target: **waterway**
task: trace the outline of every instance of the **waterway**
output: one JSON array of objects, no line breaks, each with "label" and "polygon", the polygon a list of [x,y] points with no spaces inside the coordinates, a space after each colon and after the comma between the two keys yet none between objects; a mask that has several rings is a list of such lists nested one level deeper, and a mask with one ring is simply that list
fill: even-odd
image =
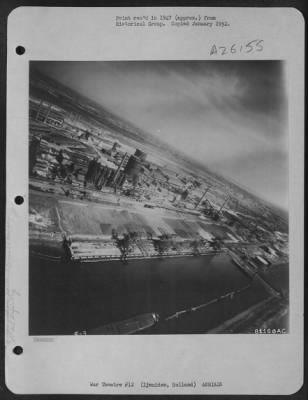
[{"label": "waterway", "polygon": [[[203,333],[269,296],[263,286],[253,281],[236,267],[227,255],[222,255],[163,259],[131,260],[127,265],[118,261],[87,263],[78,263],[50,260],[31,255],[30,260],[30,335],[65,335],[84,330],[90,329],[136,316],[143,313],[154,312],[160,314],[160,322],[156,325],[139,333],[144,334]],[[180,318],[165,319],[176,312],[200,305],[239,289],[244,290],[232,298],[221,299],[209,306],[190,313],[183,314]],[[274,271],[277,276],[278,266]]]}]

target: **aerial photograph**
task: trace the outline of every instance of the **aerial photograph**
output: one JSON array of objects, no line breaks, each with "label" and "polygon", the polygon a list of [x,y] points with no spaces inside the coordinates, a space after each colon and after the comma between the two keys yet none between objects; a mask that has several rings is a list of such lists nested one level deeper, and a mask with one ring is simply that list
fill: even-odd
[{"label": "aerial photograph", "polygon": [[288,122],[288,95],[285,74],[286,64],[280,60],[220,61],[181,60],[177,61],[31,61],[29,75],[29,335],[111,335],[230,334],[289,333]]}]

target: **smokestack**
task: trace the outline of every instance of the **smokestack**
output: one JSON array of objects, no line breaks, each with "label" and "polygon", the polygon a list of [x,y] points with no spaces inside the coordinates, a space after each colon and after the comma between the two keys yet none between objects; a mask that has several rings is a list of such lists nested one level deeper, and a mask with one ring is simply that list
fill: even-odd
[{"label": "smokestack", "polygon": [[213,185],[209,185],[207,189],[206,189],[204,193],[195,207],[195,209],[200,206],[205,196],[209,190],[212,186]]},{"label": "smokestack", "polygon": [[222,205],[217,213],[218,214],[220,214],[223,208],[227,202],[229,200],[230,196],[228,196]]}]

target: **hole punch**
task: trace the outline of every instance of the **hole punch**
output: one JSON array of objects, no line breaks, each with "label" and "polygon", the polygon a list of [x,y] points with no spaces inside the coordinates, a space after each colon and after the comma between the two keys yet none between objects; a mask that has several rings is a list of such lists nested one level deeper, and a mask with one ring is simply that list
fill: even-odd
[{"label": "hole punch", "polygon": [[19,205],[23,204],[24,200],[24,199],[23,197],[18,195],[19,196],[16,196],[14,200],[15,202],[15,204]]},{"label": "hole punch", "polygon": [[21,355],[23,352],[23,348],[20,346],[15,346],[13,349],[13,353],[17,355]]},{"label": "hole punch", "polygon": [[17,55],[23,55],[25,52],[25,47],[21,46],[17,46],[15,50]]}]

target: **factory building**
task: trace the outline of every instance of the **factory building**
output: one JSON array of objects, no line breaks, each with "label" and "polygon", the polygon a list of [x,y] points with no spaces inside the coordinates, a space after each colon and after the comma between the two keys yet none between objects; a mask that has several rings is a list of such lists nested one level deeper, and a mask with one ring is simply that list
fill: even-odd
[{"label": "factory building", "polygon": [[129,158],[124,170],[125,174],[126,174],[129,176],[139,175],[140,174],[141,166],[142,166],[139,159],[133,155],[132,154]]},{"label": "factory building", "polygon": [[129,176],[133,176],[138,175],[140,174],[142,165],[146,160],[147,154],[138,149],[137,148],[134,154],[135,155],[131,155],[128,160],[125,166],[124,172]]},{"label": "factory building", "polygon": [[38,153],[39,155],[40,147],[40,143],[41,139],[39,137],[35,137],[35,135],[30,143],[29,150],[29,170],[30,174],[33,174],[35,164],[36,164]]},{"label": "factory building", "polygon": [[100,164],[97,160],[93,159],[88,163],[88,169],[85,176],[84,186],[87,186],[88,183],[93,184],[97,190],[101,190],[103,186],[111,186],[116,185],[120,187],[124,184],[125,180],[125,174],[122,172],[117,173],[117,171],[109,166]]},{"label": "factory building", "polygon": [[135,187],[138,182],[141,175],[142,173],[143,175],[144,170],[143,166],[147,156],[147,154],[138,149],[136,149],[135,153],[128,158],[127,162],[123,163],[120,165],[124,168],[124,172],[128,179],[128,180],[132,182]]},{"label": "factory building", "polygon": [[141,162],[145,162],[147,157],[147,154],[139,149],[136,149],[134,156]]},{"label": "factory building", "polygon": [[46,102],[40,101],[40,103],[38,104],[32,101],[30,103],[30,108],[29,113],[31,118],[36,120],[37,121],[42,122],[48,125],[50,125],[56,128],[60,128],[63,126],[64,120],[61,114],[53,109],[53,108],[52,104]]},{"label": "factory building", "polygon": [[121,164],[122,165],[120,165],[123,170],[125,170],[127,164],[130,157],[128,153],[125,153],[122,159]]}]

